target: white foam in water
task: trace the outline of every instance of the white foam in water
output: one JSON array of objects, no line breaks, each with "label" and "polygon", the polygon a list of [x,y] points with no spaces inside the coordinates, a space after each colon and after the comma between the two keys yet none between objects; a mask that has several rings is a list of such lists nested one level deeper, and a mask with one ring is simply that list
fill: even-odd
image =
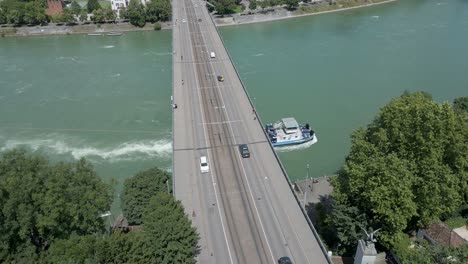
[{"label": "white foam in water", "polygon": [[253,55],[257,57],[259,56],[263,56],[265,54],[262,53],[260,53],[258,54]]},{"label": "white foam in water", "polygon": [[380,17],[378,16],[372,16],[372,18],[378,19]]},{"label": "white foam in water", "polygon": [[102,48],[109,49],[109,48],[113,48],[116,46],[112,45],[105,45],[107,46],[103,46]]},{"label": "white foam in water", "polygon": [[153,140],[130,142],[123,143],[115,147],[109,148],[81,147],[72,146],[60,140],[44,139],[37,139],[35,140],[7,140],[1,150],[3,151],[19,147],[26,147],[32,149],[33,151],[44,150],[53,154],[59,154],[61,155],[68,154],[72,155],[74,159],[79,159],[83,157],[88,158],[93,158],[97,157],[109,161],[146,159],[156,157],[168,157],[171,155],[172,145],[170,140]]},{"label": "white foam in water", "polygon": [[318,138],[316,136],[315,139],[305,143],[297,145],[285,146],[279,147],[275,147],[275,150],[278,152],[287,152],[299,150],[306,149],[313,145],[314,144],[318,141]]}]

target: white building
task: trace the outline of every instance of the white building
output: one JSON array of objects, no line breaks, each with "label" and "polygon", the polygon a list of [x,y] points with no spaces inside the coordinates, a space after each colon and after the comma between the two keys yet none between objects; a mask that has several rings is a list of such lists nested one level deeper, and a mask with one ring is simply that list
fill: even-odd
[{"label": "white building", "polygon": [[120,9],[125,8],[128,6],[128,2],[130,1],[126,0],[111,0],[111,6],[112,10],[117,11]]},{"label": "white building", "polygon": [[[130,1],[131,0],[111,0],[111,4],[112,10],[118,11],[119,9],[126,8],[128,5]],[[146,5],[147,1],[148,2],[152,0],[139,0],[141,4]]]}]

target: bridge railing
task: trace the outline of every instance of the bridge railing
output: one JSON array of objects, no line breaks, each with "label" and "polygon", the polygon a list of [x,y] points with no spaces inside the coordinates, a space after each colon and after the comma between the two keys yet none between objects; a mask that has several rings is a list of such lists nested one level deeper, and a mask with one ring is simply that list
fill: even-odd
[{"label": "bridge railing", "polygon": [[[276,159],[279,164],[284,176],[288,182],[289,187],[295,198],[297,204],[301,210],[318,243],[329,264],[333,263],[330,257],[328,256],[326,247],[321,240],[320,237],[307,213],[304,209],[292,186],[293,186],[285,169],[274,148],[270,141],[268,140],[270,148],[273,152]],[[232,58],[227,49],[223,39],[221,35],[211,14],[209,16],[226,50],[226,52],[235,70],[237,76],[241,83],[243,89],[247,96],[252,109],[255,109],[251,98],[241,78]],[[260,118],[257,111],[254,111],[259,124],[266,138],[268,139],[268,136],[265,131],[263,123]]]}]

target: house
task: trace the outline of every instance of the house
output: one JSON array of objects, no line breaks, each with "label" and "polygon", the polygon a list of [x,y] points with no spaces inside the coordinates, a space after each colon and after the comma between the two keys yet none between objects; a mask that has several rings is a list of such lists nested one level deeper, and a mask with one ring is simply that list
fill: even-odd
[{"label": "house", "polygon": [[[130,0],[111,0],[111,6],[112,10],[117,11],[123,8],[124,8],[128,7]],[[150,1],[151,0],[139,0],[141,4],[146,5],[146,3]]]},{"label": "house", "polygon": [[47,8],[45,9],[45,13],[48,15],[52,15],[59,14],[63,12],[63,8],[64,4],[62,0],[46,0],[47,4]]},{"label": "house", "polygon": [[468,243],[468,231],[466,226],[455,229],[451,229],[449,226],[444,223],[440,222],[431,223],[427,228],[418,230],[417,235],[418,239],[424,239],[428,241],[432,244],[436,244],[436,243],[440,244],[444,246],[451,246],[456,247],[466,243]]}]

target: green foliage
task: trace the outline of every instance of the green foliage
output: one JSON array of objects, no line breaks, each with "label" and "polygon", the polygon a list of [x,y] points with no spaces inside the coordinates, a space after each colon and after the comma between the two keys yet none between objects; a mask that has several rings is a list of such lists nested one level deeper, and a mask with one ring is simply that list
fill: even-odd
[{"label": "green foliage", "polygon": [[102,9],[95,9],[92,13],[92,15],[91,20],[96,23],[103,23],[105,21],[105,17],[104,10]]},{"label": "green foliage", "polygon": [[146,4],[146,20],[151,22],[153,23],[157,21],[167,21],[170,19],[171,15],[171,4],[169,0],[154,0]]},{"label": "green foliage", "polygon": [[79,20],[82,22],[84,22],[88,20],[88,16],[86,15],[88,15],[86,10],[81,10],[79,16]]},{"label": "green foliage", "polygon": [[75,1],[74,0],[71,4],[71,9],[73,14],[78,16],[79,15],[81,14],[82,9],[80,5]]},{"label": "green foliage", "polygon": [[130,2],[127,9],[127,15],[129,20],[131,24],[135,26],[142,27],[146,24],[146,16],[145,7],[137,0],[130,0]]},{"label": "green foliage", "polygon": [[191,222],[185,214],[180,201],[176,201],[172,195],[166,193],[160,192],[150,200],[150,202],[146,208],[143,219],[145,232],[148,240],[154,249],[150,254],[155,263],[190,263],[192,262],[199,237],[195,229],[191,226]]},{"label": "green foliage", "polygon": [[44,12],[45,8],[45,2],[38,0],[25,2],[18,0],[7,0],[0,2],[0,23],[23,24],[34,24],[32,25],[41,24],[45,24],[47,21],[47,17]]},{"label": "green foliage", "polygon": [[[451,106],[445,103],[439,104],[433,101],[428,94],[418,92],[413,94],[405,93],[382,108],[379,114],[366,130],[361,129],[352,134],[352,146],[350,152],[335,184],[334,195],[339,203],[349,206],[354,206],[367,216],[370,225],[383,230],[377,234],[379,241],[388,247],[398,244],[407,228],[419,227],[454,211],[462,204],[462,199],[466,189],[468,161],[466,135]],[[347,240],[350,236],[346,235],[339,240]]]},{"label": "green foliage", "polygon": [[180,202],[175,200],[173,196],[165,193],[159,193],[151,199],[144,213],[145,224],[142,229],[132,231],[127,234],[118,232],[114,233],[109,236],[88,235],[84,236],[73,236],[68,239],[54,241],[50,248],[42,258],[45,263],[194,263],[194,254],[198,240],[198,235],[192,226],[190,221],[184,213]]},{"label": "green foliage", "polygon": [[464,226],[468,224],[468,219],[462,218],[464,217],[458,216],[460,217],[456,217],[448,219],[444,222],[451,228],[454,229],[454,228],[458,228]]},{"label": "green foliage", "polygon": [[215,9],[217,12],[217,14],[223,16],[227,14],[231,14],[235,12],[236,7],[236,3],[235,0],[216,0],[214,4],[215,5]]},{"label": "green foliage", "polygon": [[117,16],[115,11],[110,8],[112,7],[106,7],[102,9],[103,11],[103,15],[105,20],[108,21],[112,21],[112,22],[116,20]]},{"label": "green foliage", "polygon": [[446,247],[439,244],[434,245],[430,245],[427,241],[423,240],[419,240],[415,242],[415,247],[411,248],[407,247],[396,252],[401,262],[401,263],[418,264],[464,264],[468,258],[468,244],[465,244],[459,247]]},{"label": "green foliage", "polygon": [[158,31],[162,29],[162,27],[160,23],[159,22],[155,22],[157,23],[154,23],[154,30]]},{"label": "green foliage", "polygon": [[259,1],[258,3],[262,9],[262,10],[266,8],[269,4],[270,3],[266,0],[262,0],[264,1]]},{"label": "green foliage", "polygon": [[88,0],[87,5],[87,9],[88,13],[92,13],[95,10],[101,9],[101,7],[98,1],[99,0]]},{"label": "green foliage", "polygon": [[148,204],[151,198],[158,192],[167,192],[167,181],[171,179],[168,173],[157,168],[152,168],[138,173],[134,176],[125,180],[123,188],[122,198],[122,209],[125,216],[130,224],[135,224],[137,225],[142,224],[142,217],[144,209]]},{"label": "green foliage", "polygon": [[468,113],[468,96],[466,97],[460,97],[455,99],[453,105],[454,110],[457,112],[464,113]]},{"label": "green foliage", "polygon": [[94,172],[92,166],[84,160],[73,163],[59,163],[53,166],[44,158],[40,156],[29,154],[21,150],[13,150],[4,153],[0,160],[0,238],[2,242],[0,246],[0,261],[4,260],[9,254],[13,255],[33,245],[38,252],[46,249],[54,239],[67,239],[72,233],[80,235],[103,232],[104,228],[103,220],[98,215],[109,209],[111,201],[109,189]]},{"label": "green foliage", "polygon": [[62,13],[56,14],[51,16],[51,21],[55,23],[72,23],[76,22],[74,15],[72,10],[68,8],[64,8]]},{"label": "green foliage", "polygon": [[284,4],[286,4],[288,10],[293,10],[297,8],[299,4],[300,0],[283,0]]},{"label": "green foliage", "polygon": [[255,0],[251,0],[249,4],[249,9],[254,10],[257,8],[257,1]]}]

